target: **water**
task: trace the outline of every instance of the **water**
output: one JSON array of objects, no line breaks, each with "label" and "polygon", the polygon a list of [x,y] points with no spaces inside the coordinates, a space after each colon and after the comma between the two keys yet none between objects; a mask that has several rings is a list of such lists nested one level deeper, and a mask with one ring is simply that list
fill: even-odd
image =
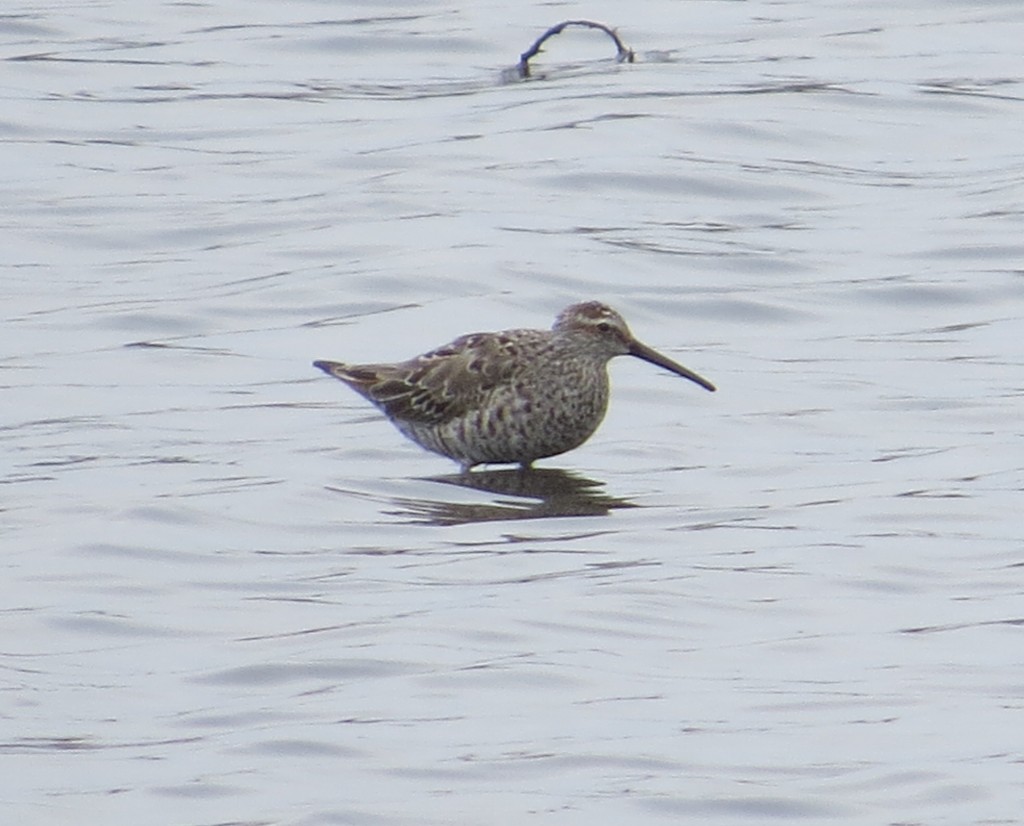
[{"label": "water", "polygon": [[[1024,702],[1021,377],[1024,12],[1014,3],[653,3],[639,8],[306,2],[236,6],[103,3],[10,7],[0,22],[4,50],[2,384],[3,687],[1,799],[10,822],[365,824],[707,822],[1022,823],[1020,711]],[[596,437],[527,481],[499,469],[460,481],[450,463],[407,444],[360,399],[309,366],[313,358],[402,359],[472,330],[547,325],[564,304],[592,297],[611,302],[644,340],[718,383],[714,396],[639,361],[615,362],[613,409]],[[615,24],[639,62],[617,67],[611,43],[596,32],[568,32],[549,44],[528,84],[500,77],[546,26],[580,15]]]}]

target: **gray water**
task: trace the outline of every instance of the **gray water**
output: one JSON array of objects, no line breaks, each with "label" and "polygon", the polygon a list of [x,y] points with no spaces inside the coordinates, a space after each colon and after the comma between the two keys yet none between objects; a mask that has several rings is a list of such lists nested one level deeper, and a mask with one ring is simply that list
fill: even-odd
[{"label": "gray water", "polygon": [[[1024,263],[1024,8],[1018,2],[688,2],[561,4],[303,3],[9,3],[1,17],[2,383],[0,798],[5,822],[23,824],[514,824],[839,822],[853,824],[1024,824],[1024,531],[1021,527]],[[418,450],[354,393],[311,368],[311,360],[398,361],[473,330],[548,326],[559,308],[585,298],[612,303],[645,341],[719,384],[713,395],[638,360],[615,361],[613,405],[602,430],[582,449],[543,462],[528,480],[498,467],[461,480],[448,460]],[[617,65],[602,34],[572,30],[549,42],[528,83],[502,76],[545,27],[574,16],[606,20],[638,54],[635,65]]]}]

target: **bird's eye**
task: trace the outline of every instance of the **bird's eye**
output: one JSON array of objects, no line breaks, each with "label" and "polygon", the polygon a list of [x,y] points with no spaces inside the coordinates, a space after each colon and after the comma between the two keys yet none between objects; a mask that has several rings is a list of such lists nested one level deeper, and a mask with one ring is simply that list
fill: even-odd
[{"label": "bird's eye", "polygon": [[603,333],[607,333],[611,331],[611,326],[608,322],[602,321],[596,325],[598,330]]}]

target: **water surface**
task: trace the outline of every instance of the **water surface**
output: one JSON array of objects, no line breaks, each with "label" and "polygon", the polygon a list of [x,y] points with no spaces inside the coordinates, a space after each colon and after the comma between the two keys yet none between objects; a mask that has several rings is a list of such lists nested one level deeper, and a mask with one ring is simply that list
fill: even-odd
[{"label": "water surface", "polygon": [[[4,645],[3,800],[11,822],[366,824],[707,822],[1020,823],[1024,809],[1019,722],[1024,693],[1021,526],[1024,113],[1024,12],[1015,3],[666,3],[570,7],[308,2],[244,6],[102,3],[13,6],[0,21],[3,50],[3,323],[0,327]],[[613,363],[614,403],[604,426],[583,449],[543,462],[530,480],[497,468],[460,481],[453,465],[406,442],[363,401],[310,367],[312,359],[401,360],[468,331],[546,325],[565,304],[594,297],[619,308],[641,338],[718,383],[714,396],[634,359]],[[502,74],[545,27],[582,14],[616,25],[638,62],[618,66],[603,35],[570,31],[549,44],[530,83],[504,83]]]}]

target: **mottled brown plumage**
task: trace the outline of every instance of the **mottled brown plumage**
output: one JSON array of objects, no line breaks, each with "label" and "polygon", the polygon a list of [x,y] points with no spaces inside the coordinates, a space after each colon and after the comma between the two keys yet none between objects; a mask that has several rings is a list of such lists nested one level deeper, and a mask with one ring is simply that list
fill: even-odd
[{"label": "mottled brown plumage", "polygon": [[482,463],[518,463],[527,468],[534,460],[566,452],[584,443],[598,427],[607,409],[609,386],[606,365],[616,355],[632,355],[662,367],[713,391],[712,383],[634,339],[621,315],[598,301],[569,306],[557,318],[551,331],[524,329],[466,335],[428,353],[400,363],[352,365],[330,361],[316,361],[313,365],[350,386],[382,410],[404,435],[429,450],[453,458],[465,470]]}]

